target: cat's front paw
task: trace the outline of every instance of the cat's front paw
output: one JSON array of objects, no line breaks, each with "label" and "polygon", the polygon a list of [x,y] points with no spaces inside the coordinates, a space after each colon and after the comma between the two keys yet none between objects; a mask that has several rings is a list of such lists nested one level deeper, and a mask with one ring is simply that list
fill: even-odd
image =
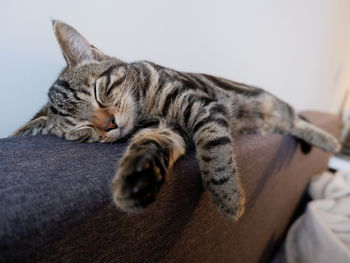
[{"label": "cat's front paw", "polygon": [[244,214],[245,206],[246,199],[245,192],[242,187],[239,183],[233,183],[232,181],[228,181],[225,185],[207,185],[207,189],[208,189],[212,196],[212,200],[221,213],[234,220],[234,221],[238,221],[242,216]]},{"label": "cat's front paw", "polygon": [[112,183],[113,197],[114,201],[119,208],[127,212],[136,212],[140,211],[154,201],[161,187],[165,180],[165,175],[166,171],[164,166],[155,153],[144,151],[142,151],[137,153],[126,156],[121,162],[117,174]]}]

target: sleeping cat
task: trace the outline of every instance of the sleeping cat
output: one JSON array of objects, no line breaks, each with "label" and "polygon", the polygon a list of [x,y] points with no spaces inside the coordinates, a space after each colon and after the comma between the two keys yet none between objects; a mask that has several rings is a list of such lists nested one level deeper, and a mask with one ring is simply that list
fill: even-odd
[{"label": "sleeping cat", "polygon": [[129,145],[124,156],[120,161],[119,168],[112,182],[113,200],[120,209],[129,212],[138,212],[154,201],[166,176],[178,158],[185,154],[186,150],[191,143],[195,146],[204,187],[211,193],[213,202],[225,214],[236,220],[244,213],[245,196],[237,170],[234,152],[234,136],[246,133],[254,133],[265,134],[273,132],[292,135],[326,151],[337,152],[341,146],[333,136],[301,119],[289,105],[267,92],[259,88],[204,74],[178,72],[146,61],[127,63],[104,54],[90,43],[72,27],[60,21],[53,21],[53,29],[68,65],[61,73],[49,90],[47,104],[35,115],[33,119],[15,132],[12,136],[43,134],[50,133],[69,140],[77,140],[83,142],[112,142],[132,135]]}]

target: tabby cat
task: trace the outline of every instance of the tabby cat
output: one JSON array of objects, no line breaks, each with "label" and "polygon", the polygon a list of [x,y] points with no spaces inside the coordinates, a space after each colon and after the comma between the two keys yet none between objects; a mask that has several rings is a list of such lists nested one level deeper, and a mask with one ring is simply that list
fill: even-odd
[{"label": "tabby cat", "polygon": [[223,213],[236,220],[243,214],[245,198],[237,168],[233,148],[235,135],[249,133],[267,134],[273,132],[292,135],[325,151],[336,152],[341,148],[333,136],[301,119],[289,105],[267,92],[259,88],[204,74],[178,72],[146,61],[127,63],[104,54],[90,43],[72,27],[60,21],[53,21],[53,29],[68,65],[61,73],[49,90],[47,104],[35,115],[33,119],[15,132],[12,136],[43,134],[50,133],[69,140],[77,140],[83,142],[112,142],[132,135],[129,146],[120,162],[118,170],[112,182],[113,200],[120,209],[129,212],[138,212],[154,201],[166,176],[178,158],[185,154],[186,150],[191,144],[195,146],[204,187],[211,193],[213,202]]}]

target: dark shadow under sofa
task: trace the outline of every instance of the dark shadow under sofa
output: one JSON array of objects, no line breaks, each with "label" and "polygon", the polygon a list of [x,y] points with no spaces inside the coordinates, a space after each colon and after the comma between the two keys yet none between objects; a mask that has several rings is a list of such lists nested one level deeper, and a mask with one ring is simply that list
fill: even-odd
[{"label": "dark shadow under sofa", "polygon": [[[272,135],[264,136],[246,135],[238,137],[235,148],[238,156],[239,169],[248,197],[246,212],[242,219],[236,223],[220,214],[210,201],[210,195],[203,190],[197,164],[192,151],[176,163],[173,174],[169,176],[161,191],[159,199],[141,214],[129,215],[117,210],[112,203],[109,185],[117,167],[117,163],[127,144],[86,144],[66,141],[52,136],[43,136],[8,138],[0,140],[0,262],[183,262],[268,262],[278,248],[287,229],[300,208],[307,184],[310,177],[325,170],[330,155],[314,147],[308,155],[301,152],[299,142],[290,136]],[[334,134],[338,133],[339,121],[337,116],[318,112],[302,112],[303,116],[316,125]]]}]

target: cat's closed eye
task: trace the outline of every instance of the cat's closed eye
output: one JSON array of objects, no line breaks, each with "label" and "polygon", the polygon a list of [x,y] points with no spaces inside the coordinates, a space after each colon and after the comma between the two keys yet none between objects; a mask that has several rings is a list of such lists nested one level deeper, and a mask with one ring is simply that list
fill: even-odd
[{"label": "cat's closed eye", "polygon": [[94,98],[97,103],[99,107],[104,108],[105,106],[102,102],[100,98],[99,97],[99,93],[100,95],[99,90],[100,90],[99,86],[100,88],[98,81],[98,79],[97,79],[94,86]]}]

